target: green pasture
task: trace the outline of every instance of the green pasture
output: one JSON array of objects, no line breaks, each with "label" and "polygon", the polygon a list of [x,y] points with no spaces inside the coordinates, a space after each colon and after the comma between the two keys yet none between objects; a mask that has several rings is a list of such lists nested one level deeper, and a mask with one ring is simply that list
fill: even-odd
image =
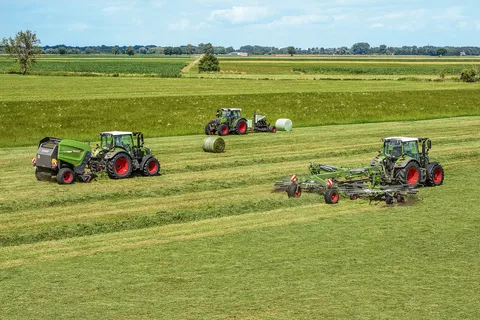
[{"label": "green pasture", "polygon": [[[63,187],[53,182],[37,182],[29,162],[36,150],[36,146],[0,149],[0,313],[4,319],[53,318],[72,319],[137,319],[152,318],[175,319],[257,319],[380,318],[477,319],[480,256],[478,251],[480,220],[476,208],[480,130],[480,116],[442,119],[296,128],[292,131],[226,137],[226,152],[222,154],[204,153],[200,148],[205,135],[150,138],[146,142],[161,161],[163,175],[155,177],[137,177],[115,181],[103,176],[89,184],[79,183]],[[445,183],[441,187],[421,189],[418,195],[409,197],[405,205],[388,206],[383,203],[343,199],[336,205],[326,205],[320,195],[304,194],[300,199],[287,199],[285,192],[273,192],[273,183],[282,176],[306,172],[309,162],[355,167],[367,166],[380,146],[380,137],[391,135],[429,136],[433,142],[431,157],[445,167]]]},{"label": "green pasture", "polygon": [[216,109],[222,107],[243,108],[246,117],[252,117],[254,111],[265,113],[272,124],[279,118],[290,118],[296,127],[387,121],[408,121],[459,116],[480,115],[479,100],[479,84],[441,82],[357,81],[301,81],[174,79],[50,77],[25,77],[17,75],[0,75],[0,144],[5,146],[32,145],[45,136],[52,136],[83,140],[95,140],[98,132],[108,130],[140,130],[148,137],[196,134],[203,132],[203,128],[215,115]]},{"label": "green pasture", "polygon": [[[40,57],[37,63],[33,65],[29,73],[39,75],[72,75],[95,76],[101,75],[114,76],[127,75],[163,77],[180,77],[181,69],[189,63],[192,58],[146,58],[120,57],[108,56],[106,57],[45,57]],[[11,60],[4,58],[0,58],[0,73],[20,73],[20,67]]]}]

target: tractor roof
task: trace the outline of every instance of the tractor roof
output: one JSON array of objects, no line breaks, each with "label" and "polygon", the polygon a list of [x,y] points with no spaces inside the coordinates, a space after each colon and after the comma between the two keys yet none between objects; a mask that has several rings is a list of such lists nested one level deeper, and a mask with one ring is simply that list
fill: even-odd
[{"label": "tractor roof", "polygon": [[418,138],[408,137],[386,137],[388,138],[383,138],[384,142],[386,140],[395,140],[403,142],[419,141],[418,140]]},{"label": "tractor roof", "polygon": [[132,132],[118,131],[111,131],[109,132],[100,132],[100,135],[114,135],[112,136],[121,135],[132,135]]},{"label": "tractor roof", "polygon": [[238,108],[222,108],[222,110],[227,111],[242,111],[242,109]]}]

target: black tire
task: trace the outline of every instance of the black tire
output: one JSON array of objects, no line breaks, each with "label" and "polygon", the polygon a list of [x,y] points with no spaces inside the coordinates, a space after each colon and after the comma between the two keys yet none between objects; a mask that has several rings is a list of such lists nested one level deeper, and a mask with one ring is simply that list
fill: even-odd
[{"label": "black tire", "polygon": [[301,195],[301,189],[299,185],[294,183],[292,184],[290,184],[287,188],[287,194],[289,198],[299,198]]},{"label": "black tire", "polygon": [[396,172],[396,179],[398,183],[412,187],[416,186],[420,183],[420,179],[421,175],[420,169],[417,163],[413,161],[409,162],[404,168],[400,169]]},{"label": "black tire", "polygon": [[143,167],[143,175],[146,176],[153,176],[158,175],[158,174],[160,170],[160,164],[158,160],[156,158],[152,157],[146,161]]},{"label": "black tire", "polygon": [[426,169],[427,173],[427,177],[426,184],[430,186],[439,186],[443,184],[444,178],[444,172],[443,168],[440,164],[436,163],[434,164],[429,164]]},{"label": "black tire", "polygon": [[247,121],[243,119],[241,119],[237,122],[236,126],[235,131],[237,134],[246,134],[247,132],[248,127],[247,125]]},{"label": "black tire", "polygon": [[52,176],[53,175],[49,172],[42,171],[37,168],[36,167],[35,176],[38,181],[49,181]]},{"label": "black tire", "polygon": [[270,132],[275,133],[277,132],[277,128],[274,126],[273,126],[269,128]]},{"label": "black tire", "polygon": [[70,168],[66,167],[64,167],[59,170],[56,176],[56,179],[59,184],[70,184],[74,183],[75,179],[75,173]]},{"label": "black tire", "polygon": [[338,203],[339,199],[339,195],[338,190],[334,189],[329,189],[325,192],[324,196],[325,202],[328,204],[334,204]]},{"label": "black tire", "polygon": [[224,124],[220,124],[222,125],[219,125],[217,131],[219,135],[220,136],[224,136],[229,134],[229,129],[228,125]]},{"label": "black tire", "polygon": [[392,196],[388,195],[387,195],[385,199],[387,205],[390,205],[394,203],[394,198]]},{"label": "black tire", "polygon": [[215,130],[211,130],[211,125],[212,123],[211,122],[206,125],[204,130],[206,135],[213,135],[215,134]]},{"label": "black tire", "polygon": [[107,171],[110,178],[115,179],[119,179],[126,178],[130,176],[132,171],[132,162],[129,156],[125,153],[120,153],[116,155],[112,159],[108,161],[107,166]]},{"label": "black tire", "polygon": [[349,198],[351,199],[349,200],[356,200],[360,197],[359,196],[358,194],[350,194]]}]

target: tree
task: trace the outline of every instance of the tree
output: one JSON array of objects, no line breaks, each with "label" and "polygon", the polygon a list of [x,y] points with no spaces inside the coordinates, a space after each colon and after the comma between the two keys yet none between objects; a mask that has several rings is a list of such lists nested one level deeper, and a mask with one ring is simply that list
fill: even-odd
[{"label": "tree", "polygon": [[125,53],[129,55],[129,56],[133,56],[135,53],[135,51],[133,47],[131,46],[129,46],[125,51]]},{"label": "tree", "polygon": [[438,56],[442,56],[446,55],[447,51],[445,48],[441,48],[437,49],[437,54]]},{"label": "tree", "polygon": [[462,70],[460,77],[461,81],[466,82],[476,82],[477,78],[476,77],[477,71],[472,67],[470,68],[466,68]]},{"label": "tree", "polygon": [[67,50],[66,48],[62,46],[63,47],[59,47],[58,49],[58,53],[61,55],[63,55],[67,54]]},{"label": "tree", "polygon": [[203,46],[203,53],[209,55],[207,54],[213,55],[214,51],[214,49],[211,43],[208,43]]},{"label": "tree", "polygon": [[112,52],[115,56],[120,53],[120,50],[118,45],[115,45],[113,49],[112,47]]},{"label": "tree", "polygon": [[356,43],[352,46],[351,51],[355,54],[360,54],[365,55],[363,54],[368,54],[370,49],[370,45],[368,43],[362,42],[360,43]]},{"label": "tree", "polygon": [[220,71],[220,68],[218,59],[212,54],[205,54],[202,58],[199,63],[199,71],[202,72],[216,72]]},{"label": "tree", "polygon": [[195,51],[194,47],[192,46],[194,45],[188,44],[185,49],[185,53],[188,55],[192,55]]},{"label": "tree", "polygon": [[5,51],[10,57],[15,59],[20,65],[22,69],[22,74],[25,75],[27,74],[28,70],[32,65],[36,63],[36,56],[42,53],[42,49],[38,46],[41,42],[37,37],[35,33],[28,30],[24,31],[19,31],[14,38],[4,38],[2,42]]},{"label": "tree", "polygon": [[290,47],[287,47],[287,53],[291,55],[289,56],[293,56],[296,52],[296,49],[292,46],[288,46]]}]

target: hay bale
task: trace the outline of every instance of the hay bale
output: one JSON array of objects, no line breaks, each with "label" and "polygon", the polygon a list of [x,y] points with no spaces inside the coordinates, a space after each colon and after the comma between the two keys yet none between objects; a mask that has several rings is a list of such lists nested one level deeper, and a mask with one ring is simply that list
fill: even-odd
[{"label": "hay bale", "polygon": [[278,119],[275,124],[275,127],[280,131],[291,131],[292,129],[292,121],[289,119]]},{"label": "hay bale", "polygon": [[212,136],[205,138],[203,142],[203,149],[205,152],[220,153],[224,152],[225,148],[225,143],[223,139],[223,138],[216,136]]}]

